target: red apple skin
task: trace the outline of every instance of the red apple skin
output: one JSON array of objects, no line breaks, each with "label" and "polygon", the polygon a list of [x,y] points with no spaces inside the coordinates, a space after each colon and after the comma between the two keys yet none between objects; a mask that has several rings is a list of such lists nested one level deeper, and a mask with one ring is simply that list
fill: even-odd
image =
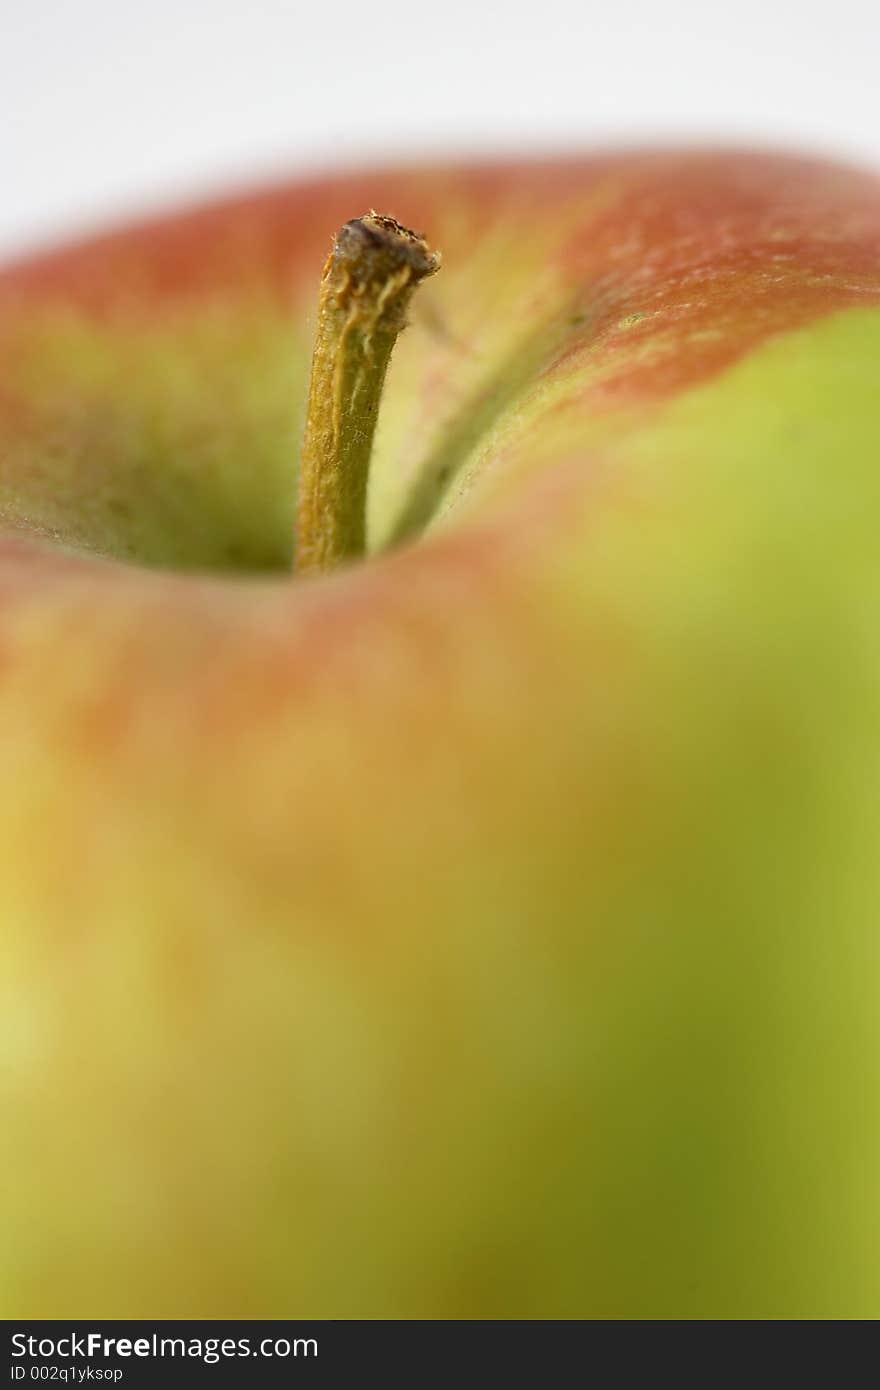
[{"label": "red apple skin", "polygon": [[[3,1285],[8,1317],[872,1317],[880,1314],[877,952],[880,620],[880,183],[871,175],[823,162],[752,153],[683,151],[482,167],[392,171],[288,186],[110,235],[10,268],[0,279],[0,912],[4,924]],[[297,433],[319,270],[334,228],[372,205],[424,230],[445,255],[397,351],[379,430],[368,562],[316,581],[290,580]]]}]

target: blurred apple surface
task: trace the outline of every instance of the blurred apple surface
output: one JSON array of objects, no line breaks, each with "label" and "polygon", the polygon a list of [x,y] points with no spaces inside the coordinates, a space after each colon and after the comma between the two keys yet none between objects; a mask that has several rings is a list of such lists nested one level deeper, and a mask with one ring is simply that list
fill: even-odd
[{"label": "blurred apple surface", "polygon": [[[9,267],[0,277],[0,917],[3,948],[0,1290],[7,1317],[850,1318],[880,1315],[880,1013],[877,1006],[877,924],[880,917],[880,179],[842,165],[759,153],[675,150],[490,165],[416,166],[280,186],[110,234]],[[388,370],[369,478],[366,558],[312,579],[293,572],[297,475],[321,267],[335,230],[372,207],[425,231],[444,268],[420,288]]]}]

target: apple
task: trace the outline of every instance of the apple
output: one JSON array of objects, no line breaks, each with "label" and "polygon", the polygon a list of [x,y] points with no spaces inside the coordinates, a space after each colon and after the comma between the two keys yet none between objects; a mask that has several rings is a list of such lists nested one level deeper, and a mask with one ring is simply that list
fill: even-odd
[{"label": "apple", "polygon": [[[254,192],[34,256],[0,275],[0,916],[3,947],[0,1289],[6,1317],[858,1318],[880,1315],[880,1011],[877,1006],[877,924],[880,917],[880,179],[824,160],[746,151],[675,150],[359,173]],[[366,554],[308,574],[293,571],[298,467],[321,266],[336,230],[371,207],[425,233],[444,266],[417,290],[384,386],[366,504]]]}]

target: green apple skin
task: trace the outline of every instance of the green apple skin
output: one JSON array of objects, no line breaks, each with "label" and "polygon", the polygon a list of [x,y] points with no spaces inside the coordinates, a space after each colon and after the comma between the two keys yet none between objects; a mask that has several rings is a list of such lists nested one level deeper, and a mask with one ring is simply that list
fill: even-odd
[{"label": "green apple skin", "polygon": [[[768,153],[687,151],[387,172],[285,187],[108,236],[10,268],[0,279],[0,1029],[0,1300],[6,1317],[856,1318],[880,1316],[880,183],[866,172]],[[373,205],[426,232],[446,263],[421,293],[391,367],[371,481],[369,560],[318,580],[290,579],[298,443],[319,271],[334,228]]]}]

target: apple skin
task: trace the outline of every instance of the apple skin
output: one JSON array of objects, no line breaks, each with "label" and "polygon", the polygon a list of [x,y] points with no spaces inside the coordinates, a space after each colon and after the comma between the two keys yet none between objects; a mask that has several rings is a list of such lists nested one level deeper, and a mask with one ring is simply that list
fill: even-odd
[{"label": "apple skin", "polygon": [[[876,1317],[880,1312],[880,1011],[877,1007],[880,816],[880,181],[828,162],[745,152],[673,151],[482,167],[387,171],[284,187],[114,234],[13,267],[0,280],[0,893],[3,1062],[0,1290],[7,1317]],[[320,265],[335,227],[372,205],[426,231],[445,256],[392,363],[372,479],[370,560],[317,581],[290,582],[297,440]]]}]

